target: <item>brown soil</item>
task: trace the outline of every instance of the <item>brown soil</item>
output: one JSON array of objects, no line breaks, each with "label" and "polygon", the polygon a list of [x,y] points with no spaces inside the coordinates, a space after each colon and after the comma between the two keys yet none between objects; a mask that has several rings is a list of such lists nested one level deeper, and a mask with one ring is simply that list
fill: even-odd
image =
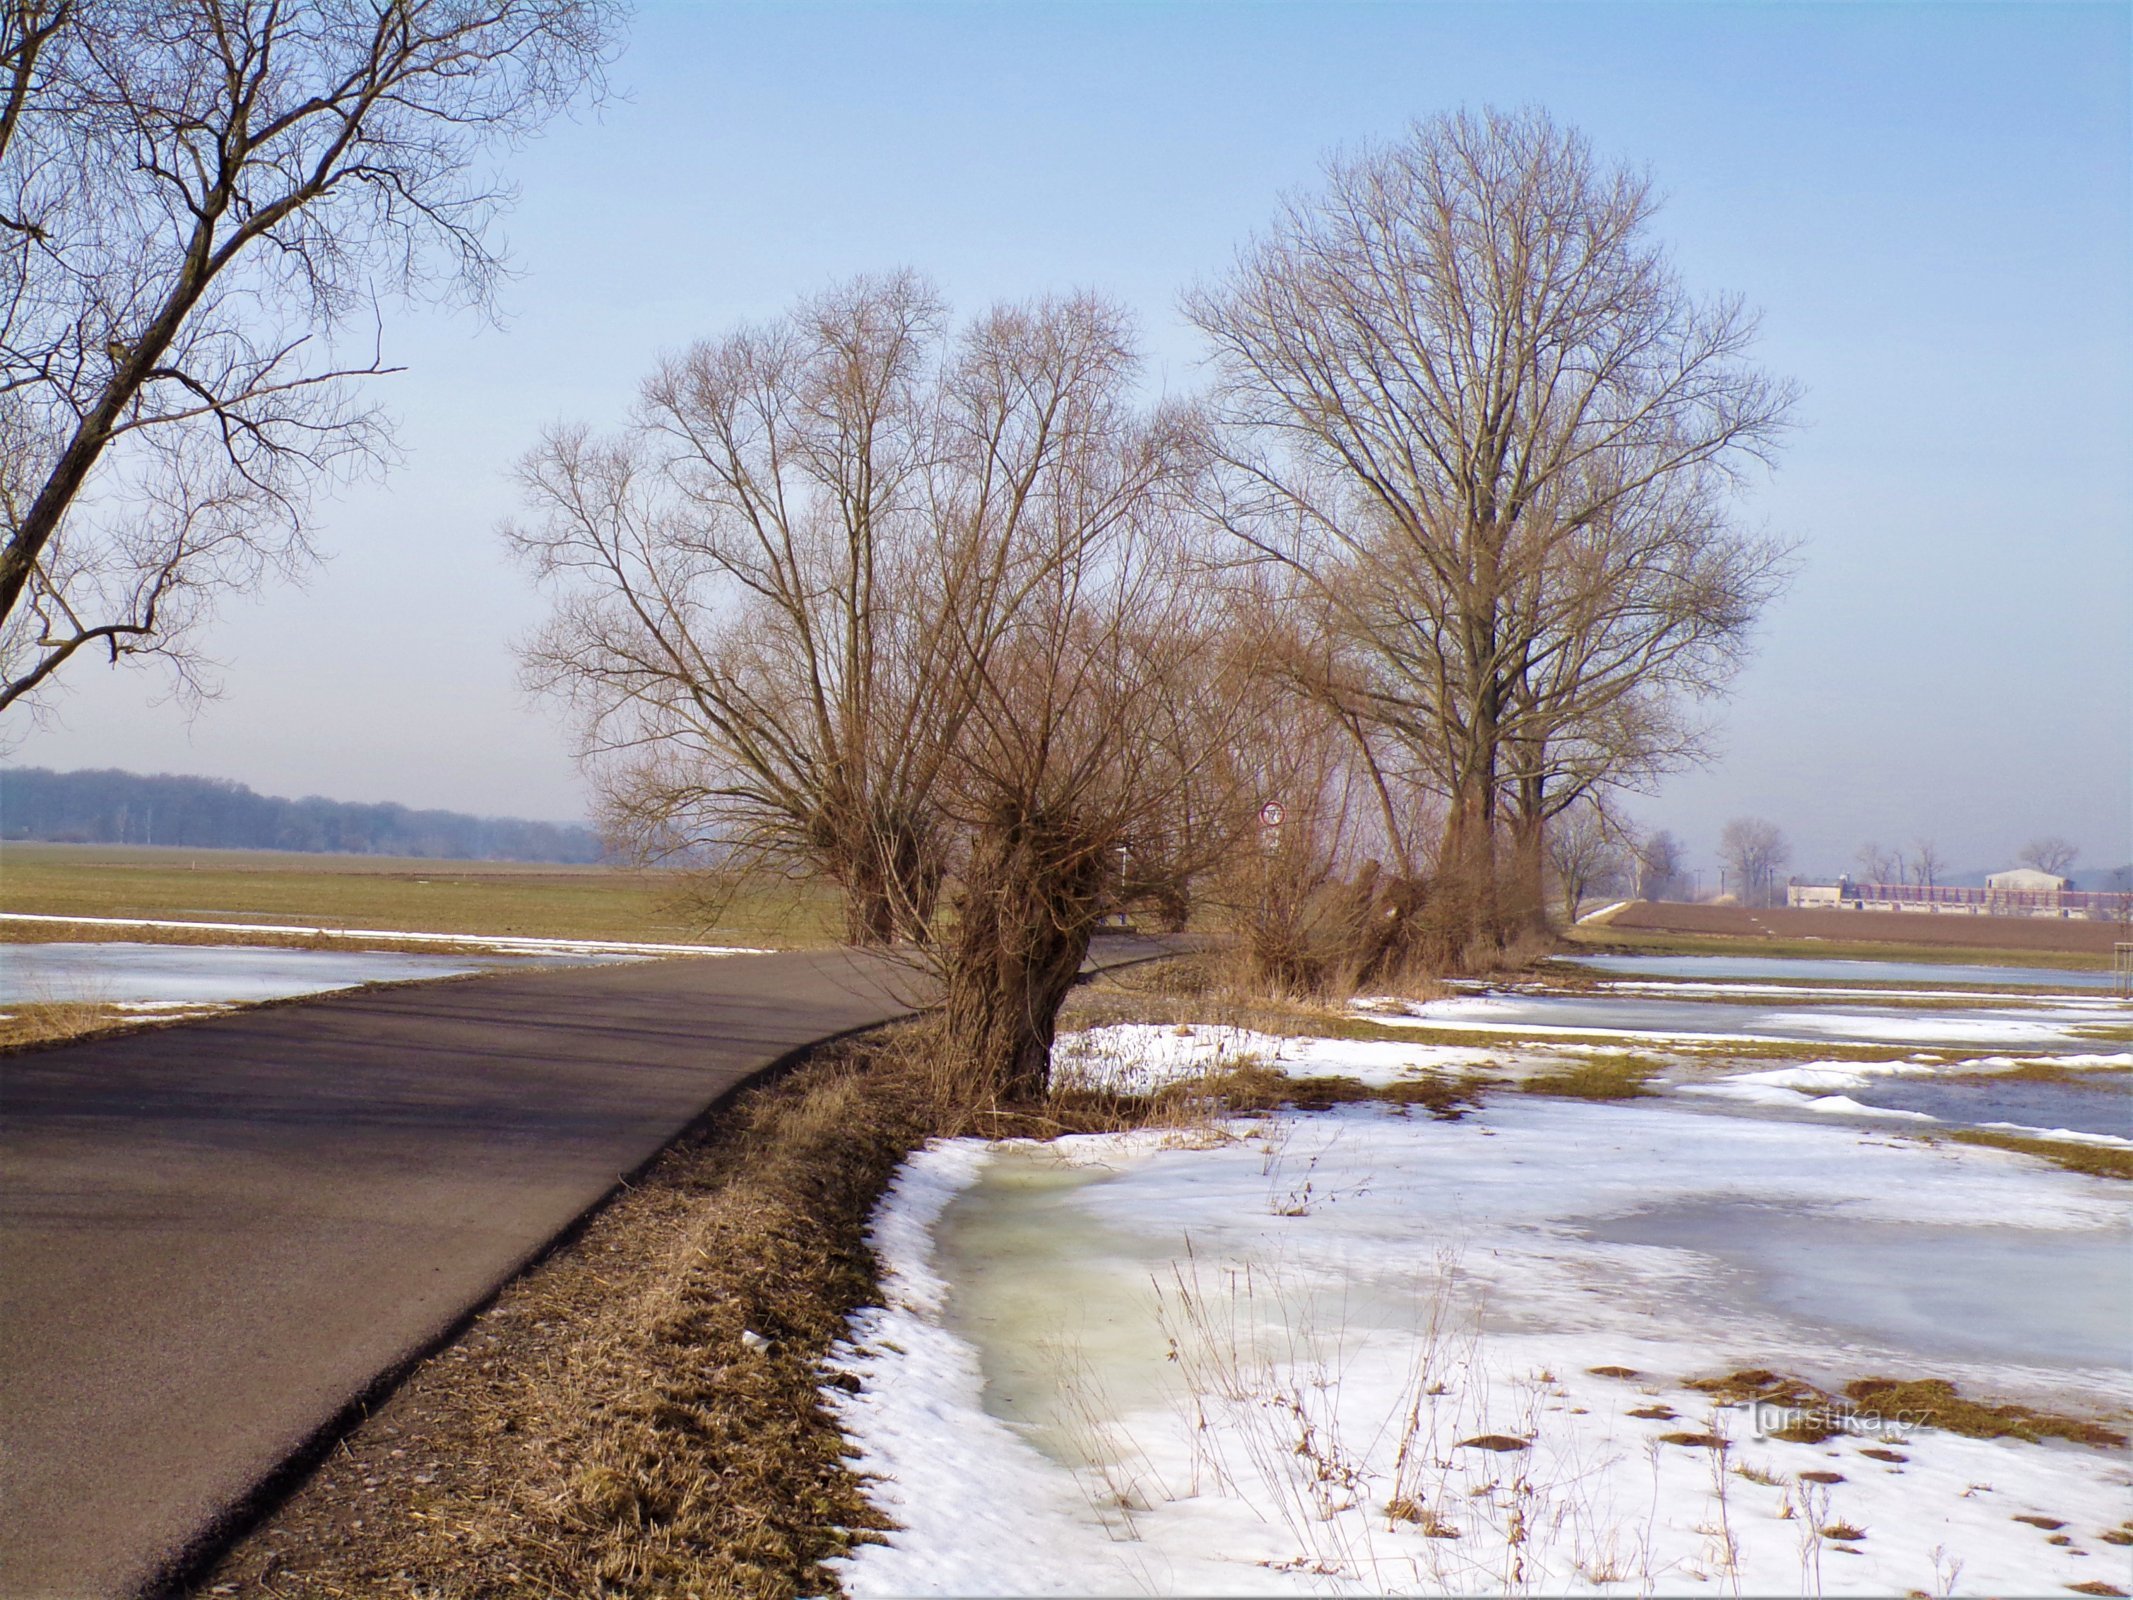
[{"label": "brown soil", "polygon": [[1609,919],[1608,928],[1636,931],[1898,944],[1987,950],[2040,951],[2109,955],[2115,942],[2133,939],[2133,931],[2120,923],[2049,918],[1993,917],[1945,913],[1902,913],[1779,908],[1765,909],[1697,904],[1636,902]]}]

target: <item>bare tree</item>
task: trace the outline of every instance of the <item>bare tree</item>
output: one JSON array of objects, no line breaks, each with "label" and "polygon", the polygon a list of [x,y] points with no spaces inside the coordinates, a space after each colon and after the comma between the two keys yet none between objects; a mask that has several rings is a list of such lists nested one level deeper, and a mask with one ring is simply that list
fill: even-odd
[{"label": "bare tree", "polygon": [[1315,593],[1275,567],[1230,568],[1225,634],[1232,691],[1245,705],[1233,758],[1251,793],[1276,805],[1279,823],[1258,827],[1256,845],[1224,863],[1212,888],[1240,933],[1252,983],[1279,991],[1327,994],[1394,980],[1434,957],[1436,903],[1425,894],[1424,860],[1441,827],[1441,804],[1374,720],[1358,715],[1337,688],[1336,647]]},{"label": "bare tree", "polygon": [[1087,296],[997,309],[973,327],[948,377],[933,500],[940,592],[911,597],[944,619],[938,663],[954,686],[955,714],[941,719],[946,757],[941,796],[958,891],[953,930],[934,959],[945,981],[944,1022],[952,1056],[969,1072],[972,1098],[1026,1099],[1045,1090],[1055,1019],[1101,917],[1134,862],[1161,864],[1147,879],[1174,882],[1214,857],[1240,817],[1225,753],[1240,705],[1222,690],[1216,589],[1192,560],[1192,521],[1184,499],[1197,433],[1179,414],[1140,412],[1131,399],[1139,368],[1126,317],[1109,303]]},{"label": "bare tree", "polygon": [[1884,851],[1877,842],[1869,841],[1861,846],[1855,858],[1862,875],[1862,881],[1873,883],[1889,883],[1902,881],[1903,863],[1900,853]]},{"label": "bare tree", "polygon": [[0,0],[0,653],[0,709],[30,701],[76,653],[92,649],[112,661],[161,657],[194,689],[192,633],[220,595],[310,562],[309,505],[317,487],[383,464],[390,448],[384,419],[359,399],[355,379],[382,372],[373,321],[385,296],[447,298],[486,307],[501,269],[491,225],[508,196],[485,171],[491,153],[528,136],[598,80],[615,39],[616,6],[594,0]]},{"label": "bare tree", "polygon": [[2079,855],[2078,847],[2058,835],[2030,840],[2016,856],[2019,863],[2056,876],[2066,876]]},{"label": "bare tree", "polygon": [[[1583,140],[1536,113],[1485,113],[1421,123],[1402,142],[1330,164],[1324,191],[1293,200],[1221,285],[1189,296],[1186,310],[1216,346],[1220,516],[1258,558],[1287,565],[1315,589],[1341,643],[1335,683],[1344,704],[1399,738],[1449,801],[1436,876],[1471,897],[1474,936],[1493,939],[1538,908],[1543,826],[1577,798],[1676,766],[1701,748],[1692,701],[1721,689],[1737,665],[1754,617],[1781,580],[1782,550],[1735,527],[1728,506],[1737,475],[1775,448],[1793,393],[1746,362],[1756,323],[1737,302],[1692,299],[1647,236],[1656,204],[1641,177],[1597,164]],[[1513,823],[1508,894],[1499,848],[1506,812]]]},{"label": "bare tree", "polygon": [[1671,831],[1661,829],[1644,836],[1635,845],[1635,891],[1640,898],[1651,901],[1660,901],[1677,898],[1682,894],[1688,876],[1683,849]]},{"label": "bare tree", "polygon": [[942,449],[946,311],[929,283],[901,274],[856,281],[806,302],[778,322],[697,345],[647,381],[636,420],[617,440],[597,441],[578,428],[555,431],[524,461],[520,477],[534,518],[505,536],[559,597],[551,622],[523,650],[526,681],[569,702],[611,827],[649,854],[709,855],[733,867],[822,875],[845,891],[847,939],[859,944],[926,936],[942,868],[934,805],[952,689],[943,653],[933,481]]},{"label": "bare tree", "polygon": [[1912,883],[1929,889],[1936,886],[1947,870],[1947,861],[1932,839],[1923,837],[1914,841],[1907,862],[1907,867]]},{"label": "bare tree", "polygon": [[1634,861],[1624,822],[1609,812],[1599,798],[1587,797],[1558,815],[1546,835],[1547,866],[1560,900],[1565,923],[1576,922],[1579,906],[1589,894],[1609,892],[1631,880]]},{"label": "bare tree", "polygon": [[1790,846],[1775,824],[1759,818],[1737,818],[1727,823],[1720,835],[1719,854],[1733,880],[1734,891],[1743,905],[1760,906],[1776,903],[1779,874],[1790,859]]}]

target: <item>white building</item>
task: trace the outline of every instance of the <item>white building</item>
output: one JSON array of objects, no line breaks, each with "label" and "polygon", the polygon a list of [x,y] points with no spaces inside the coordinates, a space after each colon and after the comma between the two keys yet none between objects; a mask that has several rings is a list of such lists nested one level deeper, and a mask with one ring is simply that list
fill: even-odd
[{"label": "white building", "polygon": [[2019,893],[2062,893],[2070,887],[2070,878],[2027,867],[2021,867],[1987,875],[1986,885],[1989,890]]}]

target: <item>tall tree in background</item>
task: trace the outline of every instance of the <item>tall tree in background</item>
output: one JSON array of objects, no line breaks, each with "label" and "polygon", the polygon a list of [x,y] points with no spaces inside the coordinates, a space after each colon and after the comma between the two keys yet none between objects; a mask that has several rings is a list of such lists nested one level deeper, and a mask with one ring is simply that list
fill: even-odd
[{"label": "tall tree in background", "polygon": [[1560,897],[1564,923],[1576,922],[1581,904],[1589,894],[1610,893],[1631,881],[1634,860],[1625,823],[1606,809],[1599,798],[1588,796],[1559,815],[1546,834],[1547,869]]},{"label": "tall tree in background", "polygon": [[1917,886],[1929,889],[1938,886],[1947,869],[1946,857],[1933,839],[1921,837],[1913,842],[1908,861],[1908,872],[1912,882]]},{"label": "tall tree in background", "polygon": [[1760,818],[1736,818],[1726,824],[1720,835],[1719,855],[1732,879],[1732,891],[1743,905],[1764,906],[1776,903],[1779,875],[1790,859],[1790,847],[1777,825]]},{"label": "tall tree in background", "polygon": [[1688,871],[1682,846],[1671,832],[1661,829],[1646,835],[1635,843],[1635,892],[1640,899],[1659,901],[1680,898],[1687,885]]},{"label": "tall tree in background", "polygon": [[2032,840],[2024,846],[2017,856],[2018,863],[2055,876],[2066,876],[2080,853],[2078,847],[2061,836],[2047,836]]},{"label": "tall tree in background", "polygon": [[1883,850],[1877,842],[1869,841],[1861,846],[1855,857],[1862,874],[1862,881],[1869,883],[1892,883],[1902,881],[1902,859],[1900,853]]},{"label": "tall tree in background", "polygon": [[1656,203],[1640,176],[1596,163],[1584,140],[1537,113],[1487,113],[1420,123],[1400,142],[1331,163],[1323,190],[1292,200],[1221,284],[1190,295],[1186,309],[1217,349],[1216,446],[1225,463],[1219,515],[1258,557],[1287,565],[1317,592],[1342,644],[1335,687],[1344,705],[1402,740],[1448,801],[1433,891],[1463,898],[1469,939],[1495,942],[1540,908],[1541,833],[1547,819],[1586,794],[1646,777],[1696,753],[1698,732],[1682,701],[1718,691],[1736,667],[1754,617],[1779,584],[1782,550],[1736,527],[1729,502],[1736,475],[1774,450],[1793,392],[1748,363],[1756,323],[1737,301],[1692,298],[1648,235]]},{"label": "tall tree in background", "polygon": [[502,267],[492,225],[507,199],[486,164],[598,83],[617,36],[612,0],[0,0],[0,589],[0,710],[30,702],[77,653],[166,661],[196,691],[194,633],[220,595],[310,563],[309,506],[318,487],[384,464],[391,446],[384,418],[361,399],[357,379],[382,371],[373,322],[385,297],[455,300],[486,308]]}]

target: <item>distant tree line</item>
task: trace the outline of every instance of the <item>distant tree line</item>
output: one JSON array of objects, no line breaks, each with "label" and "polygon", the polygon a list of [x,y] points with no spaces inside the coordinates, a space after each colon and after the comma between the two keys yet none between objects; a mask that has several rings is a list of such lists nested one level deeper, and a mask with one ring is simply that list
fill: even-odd
[{"label": "distant tree line", "polygon": [[64,772],[24,767],[0,771],[0,836],[10,840],[276,850],[450,859],[590,863],[602,858],[601,840],[586,826],[410,809],[402,805],[340,802],[314,796],[294,800],[258,794],[242,783],[172,774],[148,776],[113,769]]}]

